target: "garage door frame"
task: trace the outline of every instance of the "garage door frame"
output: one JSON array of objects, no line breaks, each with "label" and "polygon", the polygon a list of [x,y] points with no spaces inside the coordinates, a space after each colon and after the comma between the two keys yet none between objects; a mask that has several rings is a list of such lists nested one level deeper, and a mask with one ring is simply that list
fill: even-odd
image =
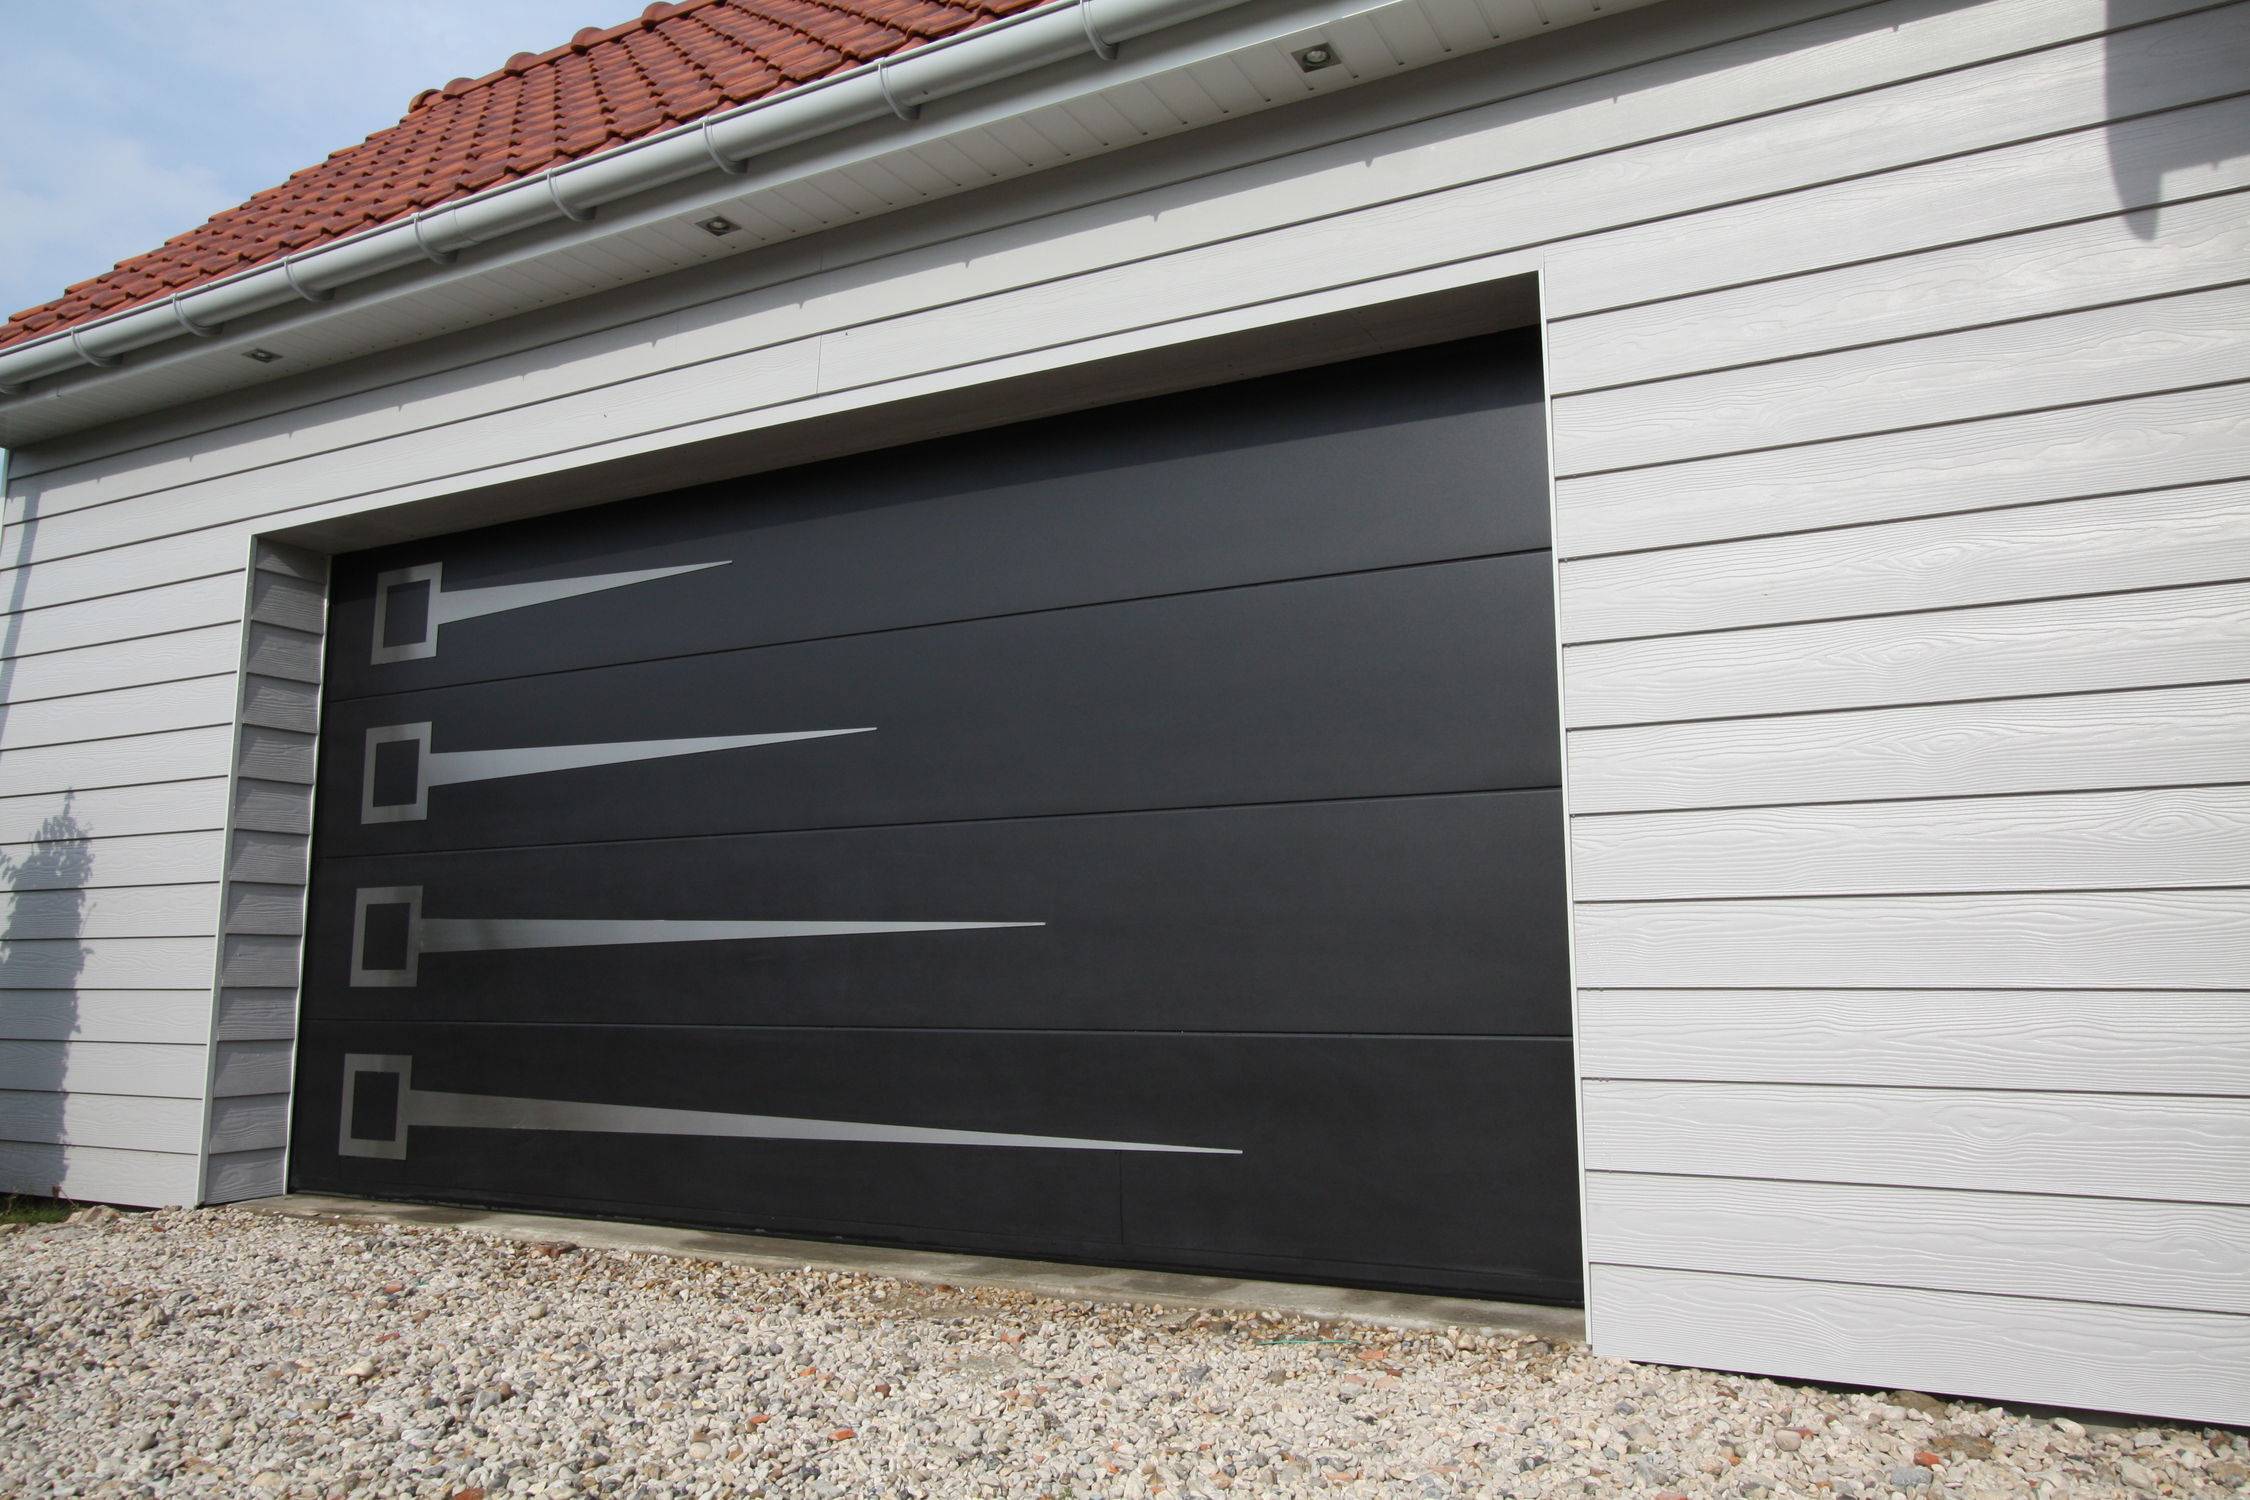
[{"label": "garage door frame", "polygon": [[[284,591],[301,600],[306,590],[325,596],[329,555],[619,501],[700,482],[911,444],[929,438],[1521,327],[1545,329],[1535,257],[1514,254],[1274,304],[1145,343],[1123,338],[1097,350],[1074,349],[1033,371],[969,371],[944,388],[779,421],[752,434],[496,485],[468,487],[369,512],[252,536],[227,840],[230,858],[221,911],[231,915],[241,904],[236,887],[269,884],[244,877],[246,834],[269,848],[299,827],[297,868],[310,875],[312,747],[317,747],[320,683],[309,685],[310,718],[299,731],[308,743],[303,784],[273,781],[257,755],[275,730],[272,685],[259,668],[267,594]],[[297,931],[290,937],[222,930],[213,1012],[212,1079],[206,1094],[206,1140],[222,1103],[219,1055],[230,988],[286,989],[293,1037],[300,998],[304,891],[299,889]],[[1563,892],[1569,973],[1574,1114],[1581,1114],[1573,886],[1565,836]],[[1584,1223],[1583,1121],[1575,1118],[1579,1223]],[[228,1197],[205,1151],[203,1197]],[[297,1061],[293,1040],[287,1061],[285,1114],[293,1111]],[[1564,828],[1570,813],[1568,761],[1558,745]],[[1545,478],[1551,536],[1555,523],[1551,440]],[[260,803],[285,803],[301,795],[302,813],[273,812]],[[1552,638],[1558,694],[1562,669],[1559,622]],[[287,1182],[289,1146],[285,1138],[281,1169]]]}]

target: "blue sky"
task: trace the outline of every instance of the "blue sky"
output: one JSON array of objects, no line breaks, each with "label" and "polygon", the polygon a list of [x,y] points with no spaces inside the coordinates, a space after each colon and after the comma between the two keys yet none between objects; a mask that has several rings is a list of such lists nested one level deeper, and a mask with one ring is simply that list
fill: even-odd
[{"label": "blue sky", "polygon": [[137,0],[0,0],[0,53],[8,63],[0,94],[0,316],[52,299],[68,284],[100,272],[397,120],[418,90],[494,70],[516,51],[545,51],[587,25],[613,25],[639,13],[635,0]]}]

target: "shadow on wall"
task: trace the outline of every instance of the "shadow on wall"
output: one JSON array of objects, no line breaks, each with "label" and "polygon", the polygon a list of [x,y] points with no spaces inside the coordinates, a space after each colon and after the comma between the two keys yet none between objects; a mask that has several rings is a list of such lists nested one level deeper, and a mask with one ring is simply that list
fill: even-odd
[{"label": "shadow on wall", "polygon": [[[80,1029],[77,982],[87,959],[81,942],[94,856],[90,830],[76,817],[74,791],[64,790],[61,806],[26,836],[11,832],[5,839],[25,852],[0,851],[0,881],[8,890],[8,912],[0,934],[0,1101],[0,1177],[0,1192],[56,1194],[66,1176],[62,1091],[65,1071],[63,1043]],[[36,519],[28,513],[7,527],[0,563],[15,569],[0,633],[0,765],[5,763],[15,667]],[[7,453],[0,449],[0,497],[7,496]]]},{"label": "shadow on wall", "polygon": [[[2113,124],[2107,132],[2110,171],[2120,207],[2130,211],[2124,216],[2132,232],[2146,242],[2157,238],[2160,214],[2158,206],[2169,172],[2217,166],[2215,159],[2150,141],[2151,131],[2122,132]],[[2177,12],[2178,6],[2159,6],[2148,0],[2106,0],[2110,56],[2104,68],[2105,116],[2113,122],[2148,113],[2151,101],[2142,97],[2148,83],[2146,58],[2134,66],[2120,66],[2117,52],[2128,32],[2120,31]],[[2195,192],[2195,188],[2174,188],[2175,192]]]},{"label": "shadow on wall", "polygon": [[0,1110],[0,1191],[59,1195],[66,1174],[61,1094],[65,1083],[64,1044],[78,1030],[77,982],[87,955],[80,941],[94,860],[91,832],[75,815],[73,793],[65,793],[62,809],[41,822],[21,856],[0,851],[0,881],[8,888],[9,908],[5,926],[0,928],[0,1007],[7,1011],[0,1035],[28,1040],[0,1042],[0,1086],[19,1106]]}]

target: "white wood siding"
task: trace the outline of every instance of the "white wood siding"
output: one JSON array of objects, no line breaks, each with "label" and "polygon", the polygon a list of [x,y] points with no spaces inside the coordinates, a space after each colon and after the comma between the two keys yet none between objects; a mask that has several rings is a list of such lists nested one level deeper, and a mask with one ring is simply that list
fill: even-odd
[{"label": "white wood siding", "polygon": [[[503,486],[550,485],[560,504],[712,454],[786,453],[812,420],[860,417],[873,444],[899,402],[953,392],[1099,388],[1105,361],[1540,270],[1548,322],[1595,1344],[1619,1355],[1990,1396],[2250,1421],[2250,1324],[2238,1247],[2250,1193],[2250,856],[2250,295],[2250,6],[2185,0],[1730,0],[1655,8],[980,196],[761,251],[720,294],[650,285],[634,303],[524,317],[440,350],[413,350],[19,455],[0,552],[0,671],[23,674],[0,729],[0,845],[32,846],[66,790],[95,833],[97,876],[25,889],[6,987],[25,996],[10,1044],[197,1046],[163,996],[205,1006],[209,1116],[183,1137],[157,1103],[40,1080],[0,1113],[0,1175],[21,1186],[61,1173],[135,1195],[224,1197],[276,1184],[317,694],[318,566],[289,553],[248,568],[250,535]],[[84,940],[34,936],[72,911],[48,891],[83,891]]]}]

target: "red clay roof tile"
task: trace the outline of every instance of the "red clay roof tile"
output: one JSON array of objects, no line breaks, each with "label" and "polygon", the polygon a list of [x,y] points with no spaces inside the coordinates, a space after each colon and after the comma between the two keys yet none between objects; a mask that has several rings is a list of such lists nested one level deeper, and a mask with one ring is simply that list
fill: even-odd
[{"label": "red clay roof tile", "polygon": [[608,28],[587,28],[543,53],[518,53],[489,75],[449,82],[416,95],[401,121],[112,270],[70,286],[55,300],[13,315],[0,330],[0,347],[214,279],[634,138],[1029,8],[1040,0],[675,0]]}]

